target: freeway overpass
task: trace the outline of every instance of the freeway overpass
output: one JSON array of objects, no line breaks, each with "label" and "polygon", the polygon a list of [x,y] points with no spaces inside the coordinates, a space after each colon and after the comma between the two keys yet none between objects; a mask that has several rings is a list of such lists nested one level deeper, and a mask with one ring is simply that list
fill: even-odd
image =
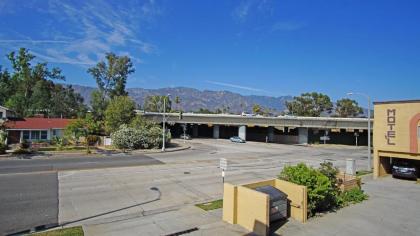
[{"label": "freeway overpass", "polygon": [[[176,136],[183,132],[183,127],[187,126],[187,132],[193,136],[211,137],[216,138],[227,138],[231,136],[239,136],[244,139],[248,140],[286,143],[313,143],[322,142],[325,138],[327,143],[334,143],[354,145],[367,145],[367,140],[368,118],[345,118],[323,117],[304,117],[288,116],[274,117],[248,116],[221,114],[203,114],[185,113],[181,116],[177,113],[165,113],[166,120],[170,127],[172,133]],[[163,113],[145,112],[146,113],[138,112],[143,116],[148,119],[161,123],[163,118]]]}]

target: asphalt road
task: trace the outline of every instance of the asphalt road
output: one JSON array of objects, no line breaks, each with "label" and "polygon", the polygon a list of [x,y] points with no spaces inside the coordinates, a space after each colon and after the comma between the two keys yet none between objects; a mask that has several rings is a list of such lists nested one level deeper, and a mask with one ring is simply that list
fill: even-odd
[{"label": "asphalt road", "polygon": [[59,184],[57,174],[58,171],[71,170],[96,169],[116,167],[124,167],[163,164],[161,162],[145,155],[123,155],[92,157],[83,156],[79,157],[67,157],[36,159],[6,160],[0,160],[0,235],[9,234],[25,231],[38,227],[54,225],[58,224],[59,195],[58,194]]},{"label": "asphalt road", "polygon": [[[223,191],[219,167],[219,158],[227,158],[229,165],[225,180],[235,184],[276,177],[284,165],[302,162],[312,165],[317,165],[326,160],[332,161],[337,166],[341,168],[345,167],[345,159],[350,157],[357,160],[357,165],[362,168],[366,166],[366,153],[365,149],[343,148],[310,148],[287,145],[257,143],[235,144],[225,140],[202,140],[198,139],[188,142],[193,146],[190,150],[168,153],[128,156],[78,157],[54,157],[43,159],[13,160],[0,160],[0,189],[2,195],[0,201],[1,219],[0,232],[22,229],[39,225],[57,222],[57,218],[51,219],[53,209],[56,213],[58,201],[58,223],[64,223],[88,218],[90,219],[74,224],[96,225],[95,231],[91,228],[90,235],[121,234],[121,225],[131,219],[132,225],[123,227],[128,236],[145,229],[150,230],[155,226],[144,225],[142,229],[136,228],[142,225],[143,216],[166,212],[199,202],[203,202],[220,198]],[[175,222],[175,218],[162,219],[163,235],[185,228],[182,224],[168,224],[168,222]],[[155,198],[156,194],[151,187],[158,187],[163,197],[158,201],[143,205],[138,205]],[[54,176],[54,184],[46,176]],[[133,168],[109,168],[107,167],[127,167]],[[50,213],[39,213],[44,209]],[[20,196],[23,201],[17,200],[16,196]],[[81,169],[91,169],[88,171],[77,171]],[[114,213],[104,215],[107,211]],[[57,185],[59,195],[57,201]],[[56,196],[48,195],[54,192]],[[153,231],[153,236],[159,231]],[[106,222],[108,224],[95,224]]]},{"label": "asphalt road", "polygon": [[58,182],[57,173],[37,173],[35,174],[20,174],[0,175],[0,235],[5,235],[25,231],[37,227],[47,225],[53,225],[58,223],[58,206],[59,202],[58,195]]},{"label": "asphalt road", "polygon": [[91,169],[102,168],[119,167],[134,166],[158,164],[162,164],[162,162],[147,156],[139,154],[131,155],[120,154],[122,155],[106,156],[94,156],[89,157],[85,156],[79,157],[66,157],[42,159],[36,159],[8,160],[0,160],[0,174],[17,173],[27,173],[34,172],[53,171],[74,170]]}]

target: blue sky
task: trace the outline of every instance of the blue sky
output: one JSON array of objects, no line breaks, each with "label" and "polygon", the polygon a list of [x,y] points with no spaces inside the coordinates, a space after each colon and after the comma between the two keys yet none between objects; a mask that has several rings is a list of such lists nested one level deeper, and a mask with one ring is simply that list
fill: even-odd
[{"label": "blue sky", "polygon": [[[374,100],[418,99],[420,86],[420,13],[420,1],[414,0],[395,1],[391,0],[249,0],[200,0],[96,1],[0,0],[0,65],[8,65],[3,55],[20,47],[27,47],[41,60],[62,68],[68,83],[94,86],[95,82],[85,71],[103,57],[105,52],[111,51],[121,55],[129,55],[134,61],[136,73],[129,78],[128,86],[150,88],[181,86],[215,90],[229,90],[237,93],[275,96],[294,95],[309,91],[323,92],[331,96],[334,100],[346,96],[347,91],[356,91],[370,94]],[[364,105],[363,98],[356,98]]]}]

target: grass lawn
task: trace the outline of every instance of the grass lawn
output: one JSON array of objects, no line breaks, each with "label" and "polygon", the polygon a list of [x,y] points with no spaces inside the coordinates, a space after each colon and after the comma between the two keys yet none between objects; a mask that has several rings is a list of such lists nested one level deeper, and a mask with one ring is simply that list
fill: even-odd
[{"label": "grass lawn", "polygon": [[198,204],[196,204],[196,206],[206,211],[208,211],[218,209],[223,207],[223,201],[224,200],[221,199],[217,200],[210,202]]},{"label": "grass lawn", "polygon": [[356,176],[361,176],[369,174],[372,174],[372,171],[363,170],[361,171],[356,171]]},{"label": "grass lawn", "polygon": [[84,234],[83,230],[81,226],[78,226],[76,227],[67,228],[48,231],[40,233],[31,234],[31,235],[36,236],[83,236]]}]

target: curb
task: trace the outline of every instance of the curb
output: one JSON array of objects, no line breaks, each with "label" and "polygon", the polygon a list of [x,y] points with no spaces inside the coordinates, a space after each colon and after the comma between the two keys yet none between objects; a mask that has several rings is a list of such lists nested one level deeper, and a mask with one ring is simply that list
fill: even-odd
[{"label": "curb", "polygon": [[153,151],[147,150],[137,150],[130,152],[133,153],[143,154],[152,153],[164,153],[180,151],[187,150],[191,148],[191,146],[189,145],[185,147],[183,147],[172,149],[166,149],[165,151],[157,150]]},{"label": "curb", "polygon": [[[44,151],[36,153],[37,152],[28,155],[36,156],[38,155],[42,157],[43,155],[64,156],[74,156],[87,155],[91,157],[95,157],[93,156],[99,157],[105,154],[99,153],[95,151],[94,151],[90,154],[88,154],[84,151],[79,152],[79,151],[70,152],[52,151]],[[166,149],[165,151],[161,151],[160,149],[155,150],[151,149],[139,150],[135,150],[128,153],[137,154],[145,154],[152,153],[150,154],[159,153],[163,153],[181,151],[191,149],[190,145],[186,146],[185,146],[172,149]],[[28,154],[16,155],[15,155],[8,153],[10,154],[4,154],[0,155],[0,160],[4,159],[8,159],[19,156],[24,156]],[[119,151],[118,153],[114,153],[116,154],[120,153]]]}]

